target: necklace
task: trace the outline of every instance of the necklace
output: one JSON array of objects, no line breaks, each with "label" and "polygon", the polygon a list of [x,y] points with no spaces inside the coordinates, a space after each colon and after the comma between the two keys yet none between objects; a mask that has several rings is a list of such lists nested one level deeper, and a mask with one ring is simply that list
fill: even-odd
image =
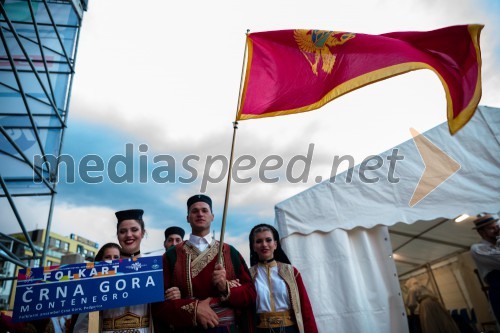
[{"label": "necklace", "polygon": [[263,260],[259,260],[259,263],[270,263],[274,261],[274,258],[270,258],[272,259]]},{"label": "necklace", "polygon": [[121,258],[122,257],[124,257],[129,258],[134,257],[140,254],[140,250],[132,254],[127,253],[120,251]]}]

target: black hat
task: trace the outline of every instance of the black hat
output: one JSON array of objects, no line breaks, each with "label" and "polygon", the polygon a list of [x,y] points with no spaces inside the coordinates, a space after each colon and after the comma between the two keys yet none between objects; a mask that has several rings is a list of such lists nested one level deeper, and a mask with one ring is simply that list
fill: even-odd
[{"label": "black hat", "polygon": [[167,240],[170,235],[175,234],[179,235],[182,238],[184,238],[185,232],[182,228],[175,226],[171,226],[173,227],[166,228],[164,233],[165,235],[165,240]]},{"label": "black hat", "polygon": [[198,194],[191,197],[187,200],[187,206],[188,212],[190,207],[190,206],[197,202],[204,202],[208,204],[210,208],[210,211],[212,211],[212,202],[211,198],[207,196],[202,194]]},{"label": "black hat", "polygon": [[126,220],[132,219],[133,220],[142,220],[142,218],[144,211],[141,209],[132,209],[128,210],[125,210],[116,212],[115,214],[119,222]]},{"label": "black hat", "polygon": [[477,217],[473,222],[475,226],[473,229],[477,229],[476,230],[486,226],[497,222],[498,220],[499,219],[495,219],[491,214],[485,213],[483,214],[481,214],[477,215]]}]

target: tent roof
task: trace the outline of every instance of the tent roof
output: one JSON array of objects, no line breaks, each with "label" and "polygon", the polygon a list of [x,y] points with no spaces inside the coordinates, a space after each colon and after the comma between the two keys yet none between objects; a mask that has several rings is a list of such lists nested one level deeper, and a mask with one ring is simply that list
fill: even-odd
[{"label": "tent roof", "polygon": [[457,223],[454,219],[438,218],[430,221],[417,221],[411,224],[399,223],[389,227],[392,249],[397,271],[400,277],[412,272],[426,264],[433,264],[469,250],[471,245],[480,241],[480,238],[476,231],[471,230],[471,222],[467,220]]},{"label": "tent roof", "polygon": [[[373,183],[362,182],[359,177],[360,165],[354,166],[352,181],[347,181],[349,170],[336,176],[335,182],[326,181],[275,205],[277,226],[281,236],[285,238],[293,234],[301,234],[305,235],[315,232],[327,233],[339,228],[349,230],[359,227],[371,228],[377,225],[389,226],[393,250],[396,254],[397,269],[400,275],[408,272],[426,263],[432,263],[457,253],[467,251],[471,245],[480,239],[476,232],[472,230],[472,222],[466,221],[457,224],[453,219],[462,214],[475,215],[482,212],[497,213],[500,208],[500,109],[480,106],[468,124],[454,136],[449,135],[446,122],[424,133],[422,135],[460,165],[460,169],[415,205],[410,205],[410,200],[427,166],[422,161],[421,153],[412,139],[378,155],[386,162],[379,170],[369,170],[369,177],[379,177],[380,181]],[[396,148],[404,158],[394,171],[394,176],[401,180],[397,183],[390,183],[387,179],[387,175],[390,170],[387,161]]]}]

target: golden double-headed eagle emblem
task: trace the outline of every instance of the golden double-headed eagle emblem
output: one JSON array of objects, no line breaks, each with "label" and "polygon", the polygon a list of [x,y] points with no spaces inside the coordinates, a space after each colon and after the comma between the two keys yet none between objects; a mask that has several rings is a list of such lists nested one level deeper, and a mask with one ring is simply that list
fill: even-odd
[{"label": "golden double-headed eagle emblem", "polygon": [[333,47],[344,44],[349,40],[355,37],[355,33],[348,33],[320,30],[304,30],[298,29],[294,31],[294,38],[302,53],[310,65],[313,72],[317,77],[318,73],[318,63],[322,62],[321,70],[326,74],[330,74],[335,64],[336,56],[332,51]]}]

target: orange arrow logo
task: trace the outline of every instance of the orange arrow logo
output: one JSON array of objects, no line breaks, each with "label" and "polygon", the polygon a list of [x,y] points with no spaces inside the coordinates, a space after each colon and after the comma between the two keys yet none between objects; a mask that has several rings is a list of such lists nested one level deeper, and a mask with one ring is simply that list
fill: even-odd
[{"label": "orange arrow logo", "polygon": [[425,168],[415,189],[412,197],[409,202],[410,207],[414,206],[428,195],[461,168],[460,164],[445,153],[425,137],[414,129],[410,127],[410,131],[425,166]]}]

